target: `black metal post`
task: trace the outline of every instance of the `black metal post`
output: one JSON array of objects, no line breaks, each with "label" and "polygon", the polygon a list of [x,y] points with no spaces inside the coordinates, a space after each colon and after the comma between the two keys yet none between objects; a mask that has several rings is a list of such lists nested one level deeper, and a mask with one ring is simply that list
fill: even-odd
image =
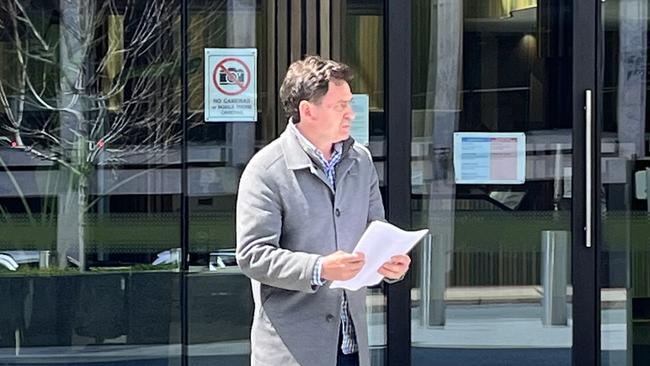
[{"label": "black metal post", "polygon": [[[387,192],[387,212],[389,221],[403,228],[411,228],[410,196],[411,108],[411,44],[412,4],[411,0],[385,1],[384,22],[386,49],[385,68],[385,107],[387,150]],[[410,289],[410,273],[405,280],[386,286],[387,304],[387,365],[393,366],[400,365],[410,366],[411,360],[410,348],[411,330]]]},{"label": "black metal post", "polygon": [[[598,105],[601,105],[598,75],[601,68],[598,64],[599,41],[602,37],[600,31],[600,0],[573,2],[573,144],[573,202],[572,206],[573,286],[573,348],[572,353],[573,365],[600,365],[600,303],[598,273],[599,236],[596,230],[600,211],[600,142]],[[590,142],[592,147],[590,155],[593,167],[590,172],[586,167],[587,151],[586,130],[589,123],[593,132]],[[589,90],[592,96],[592,119],[587,121],[586,99]],[[587,225],[587,193],[591,190],[591,225]],[[593,236],[591,247],[587,247],[586,242],[589,227]],[[587,175],[591,175],[592,183],[587,187]]]},{"label": "black metal post", "polygon": [[181,96],[180,121],[182,130],[181,153],[181,241],[180,279],[181,293],[180,299],[181,319],[181,366],[188,366],[188,340],[189,340],[187,271],[189,267],[189,215],[187,157],[188,157],[188,151],[187,105],[189,96],[188,85],[188,15],[188,0],[181,0],[181,27],[180,31],[181,37]]}]

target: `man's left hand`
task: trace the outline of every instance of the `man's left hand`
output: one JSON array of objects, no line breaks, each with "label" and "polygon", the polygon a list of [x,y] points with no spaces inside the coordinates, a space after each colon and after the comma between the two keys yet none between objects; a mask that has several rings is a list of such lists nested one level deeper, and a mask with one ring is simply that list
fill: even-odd
[{"label": "man's left hand", "polygon": [[402,278],[409,268],[411,260],[409,256],[405,255],[398,255],[392,257],[379,268],[378,273],[385,277],[389,279],[398,279]]}]

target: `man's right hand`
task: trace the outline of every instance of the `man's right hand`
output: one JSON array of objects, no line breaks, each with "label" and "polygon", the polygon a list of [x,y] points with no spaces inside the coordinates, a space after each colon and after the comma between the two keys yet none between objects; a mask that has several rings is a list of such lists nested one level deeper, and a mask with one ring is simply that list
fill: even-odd
[{"label": "man's right hand", "polygon": [[322,266],[321,277],[326,280],[349,280],[359,273],[365,264],[365,256],[362,252],[350,253],[342,251],[337,251],[327,256],[323,257]]}]

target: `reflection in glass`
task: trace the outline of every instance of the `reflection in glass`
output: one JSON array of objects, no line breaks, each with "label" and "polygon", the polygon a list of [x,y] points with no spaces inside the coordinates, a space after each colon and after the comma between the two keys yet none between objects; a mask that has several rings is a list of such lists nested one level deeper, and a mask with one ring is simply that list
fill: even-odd
[{"label": "reflection in glass", "polygon": [[341,60],[352,67],[355,72],[355,76],[350,85],[353,93],[368,95],[369,103],[369,147],[379,175],[380,185],[383,189],[385,182],[384,170],[386,146],[386,126],[384,118],[384,43],[383,30],[384,18],[383,10],[384,2],[379,0],[369,1],[361,1],[353,0],[346,3],[346,20],[343,38],[343,53]]},{"label": "reflection in glass", "polygon": [[[188,294],[188,322],[189,364],[214,363],[232,365],[248,365],[250,352],[249,339],[253,308],[249,279],[241,273],[234,258],[235,238],[235,207],[238,182],[245,165],[257,150],[276,137],[268,133],[276,120],[267,118],[276,114],[267,113],[270,107],[265,97],[268,83],[264,61],[269,57],[270,48],[276,45],[267,45],[266,24],[269,9],[262,2],[253,0],[238,1],[190,1],[188,5],[189,13],[188,37],[189,47],[189,113],[187,122],[189,127],[188,149],[189,229],[190,272],[187,278]],[[204,91],[203,80],[204,48],[257,48],[258,56],[257,94],[258,120],[250,123],[205,122],[203,113]]]},{"label": "reflection in glass", "polygon": [[[384,21],[384,0],[367,1],[347,0],[345,11],[345,23],[343,39],[343,53],[341,61],[351,66],[355,74],[354,78],[350,84],[353,94],[368,94],[369,106],[368,146],[371,153],[378,173],[380,189],[385,202],[386,197],[385,190],[386,135],[384,101],[384,47],[385,43],[383,27]],[[368,334],[372,365],[384,365],[386,346],[386,297],[380,285],[367,290],[367,314]]]},{"label": "reflection in glass", "polygon": [[[81,355],[94,362],[100,352],[113,352],[116,363],[134,358],[165,361],[180,358],[179,348],[171,346],[180,341],[179,282],[177,268],[180,260],[179,171],[169,166],[179,162],[180,54],[169,34],[178,33],[179,3],[154,1],[124,2],[111,0],[91,2],[77,1],[3,1],[0,5],[0,227],[0,292],[4,295],[0,301],[0,353],[9,361],[19,356],[24,363],[48,357],[66,363]],[[138,345],[129,349],[117,346]]]},{"label": "reflection in glass", "polygon": [[648,105],[647,100],[648,0],[622,1],[607,1],[602,4],[602,19],[604,31],[604,71],[602,95],[603,107],[603,126],[601,144],[602,197],[601,204],[602,235],[601,254],[601,352],[603,365],[646,365],[650,359],[650,336],[649,318],[650,290],[647,237],[649,201],[646,191],[650,177],[650,165],[647,158]]},{"label": "reflection in glass", "polygon": [[[414,228],[428,227],[432,235],[422,243],[414,258],[412,346],[412,364],[454,363],[508,365],[514,357],[532,366],[535,359],[551,359],[554,365],[571,365],[570,244],[572,124],[570,117],[571,65],[570,40],[562,30],[569,25],[570,11],[554,2],[484,2],[443,0],[434,2],[413,1],[413,69],[411,193],[412,220]],[[478,132],[482,133],[513,132],[525,134],[525,183],[507,184],[496,182],[461,184],[455,180],[454,161],[463,157],[454,155],[454,132]]]}]

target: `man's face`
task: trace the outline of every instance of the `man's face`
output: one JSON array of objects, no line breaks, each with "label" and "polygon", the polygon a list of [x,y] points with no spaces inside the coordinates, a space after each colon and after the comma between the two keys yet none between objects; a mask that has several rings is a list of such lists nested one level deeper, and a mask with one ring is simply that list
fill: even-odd
[{"label": "man's face", "polygon": [[348,83],[344,81],[329,81],[328,91],[317,103],[311,103],[310,116],[312,117],[300,123],[307,122],[307,126],[318,139],[323,142],[334,143],[345,140],[350,136],[351,123],[355,116],[352,110],[350,103],[352,99],[352,94]]}]

